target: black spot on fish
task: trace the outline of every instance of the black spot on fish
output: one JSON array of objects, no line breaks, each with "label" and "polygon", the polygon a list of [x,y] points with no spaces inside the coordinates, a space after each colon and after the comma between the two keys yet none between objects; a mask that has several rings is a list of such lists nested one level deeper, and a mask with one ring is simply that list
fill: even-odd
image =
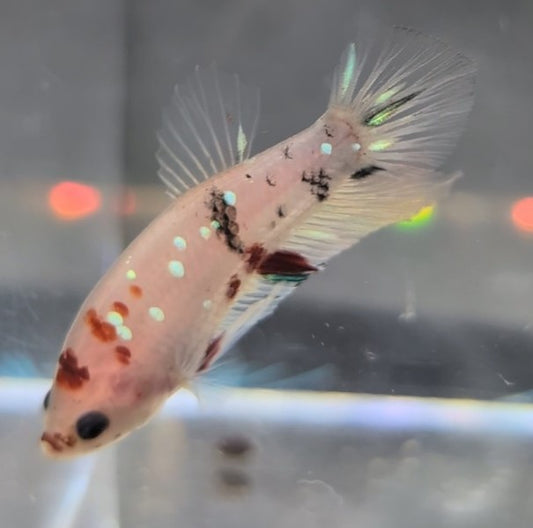
[{"label": "black spot on fish", "polygon": [[318,173],[310,172],[303,171],[301,181],[310,184],[312,194],[315,195],[318,201],[322,201],[329,197],[329,185],[332,178],[321,168]]},{"label": "black spot on fish", "polygon": [[267,174],[266,179],[267,184],[270,186],[274,187],[276,186],[276,182],[273,180],[271,176]]},{"label": "black spot on fish", "polygon": [[247,179],[252,179],[252,175],[248,173],[246,173],[245,176]]},{"label": "black spot on fish", "polygon": [[214,188],[211,192],[211,198],[208,204],[211,211],[211,220],[218,223],[216,230],[217,234],[224,237],[227,247],[231,250],[240,253],[244,253],[244,246],[238,235],[240,229],[237,220],[237,211],[234,206],[226,204],[224,197],[224,193]]},{"label": "black spot on fish", "polygon": [[329,125],[325,124],[324,127],[324,131],[327,137],[334,137],[334,135]]},{"label": "black spot on fish", "polygon": [[280,205],[277,210],[277,216],[281,218],[285,217],[286,215],[286,208],[284,205]]},{"label": "black spot on fish", "polygon": [[377,171],[382,171],[386,170],[378,166],[372,165],[370,165],[362,168],[351,175],[352,180],[353,179],[363,179]]},{"label": "black spot on fish", "polygon": [[363,123],[368,126],[379,126],[388,120],[398,109],[421,93],[421,90],[407,95],[382,107],[376,109],[372,109],[363,120]]},{"label": "black spot on fish", "polygon": [[283,150],[283,154],[285,159],[292,159],[292,155],[290,154],[290,150],[289,146],[286,146]]}]

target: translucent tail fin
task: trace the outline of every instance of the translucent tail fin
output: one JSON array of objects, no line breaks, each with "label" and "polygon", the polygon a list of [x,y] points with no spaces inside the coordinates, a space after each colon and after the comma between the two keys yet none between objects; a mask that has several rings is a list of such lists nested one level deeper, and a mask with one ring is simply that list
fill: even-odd
[{"label": "translucent tail fin", "polygon": [[352,111],[351,118],[354,129],[361,133],[363,147],[376,157],[384,168],[416,167],[428,169],[438,168],[454,146],[458,137],[462,131],[473,102],[474,67],[471,61],[438,40],[405,28],[397,28],[383,41],[374,38],[375,44],[363,42],[349,45],[335,72],[329,106],[349,107]]},{"label": "translucent tail fin", "polygon": [[328,199],[314,208],[283,245],[285,249],[304,254],[313,265],[320,265],[372,232],[415,215],[419,210],[440,200],[460,173],[446,176],[438,170],[453,147],[464,126],[473,101],[474,67],[470,61],[438,40],[407,29],[396,28],[388,38],[375,43],[362,41],[348,46],[335,73],[328,112],[324,116],[325,120],[341,119],[348,122],[357,142],[353,143],[342,161],[349,167],[352,155],[355,162]]}]

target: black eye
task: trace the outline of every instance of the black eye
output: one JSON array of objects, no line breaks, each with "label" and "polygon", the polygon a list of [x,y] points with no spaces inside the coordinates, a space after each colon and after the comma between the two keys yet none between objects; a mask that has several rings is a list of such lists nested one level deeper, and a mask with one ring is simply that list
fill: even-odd
[{"label": "black eye", "polygon": [[48,407],[50,394],[51,390],[49,390],[46,394],[43,401],[43,408],[46,410]]},{"label": "black eye", "polygon": [[99,436],[109,425],[109,418],[103,413],[96,411],[92,411],[83,415],[77,420],[76,425],[77,432],[79,437],[86,440],[93,439]]}]

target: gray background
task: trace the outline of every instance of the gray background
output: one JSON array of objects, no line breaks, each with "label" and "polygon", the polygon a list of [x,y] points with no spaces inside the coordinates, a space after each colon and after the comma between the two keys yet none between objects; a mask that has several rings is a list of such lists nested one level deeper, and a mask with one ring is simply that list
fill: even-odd
[{"label": "gray background", "polygon": [[[255,149],[261,150],[310,124],[323,110],[328,97],[327,79],[358,22],[381,30],[397,23],[439,36],[478,62],[477,100],[469,126],[449,164],[466,172],[433,224],[420,232],[406,234],[390,229],[374,235],[331,263],[326,272],[310,280],[270,319],[251,332],[228,358],[223,384],[489,398],[533,387],[531,336],[533,329],[533,237],[517,233],[508,217],[514,200],[533,193],[530,131],[533,120],[533,4],[529,1],[307,1],[211,1],[17,0],[0,4],[0,374],[15,376],[51,376],[64,334],[80,302],[128,241],[168,202],[155,175],[155,132],[174,83],[187,77],[196,64],[216,64],[262,89],[262,111]],[[317,418],[330,416],[319,404],[301,423],[284,422],[283,410],[300,403],[293,395],[259,393],[206,400],[207,415],[160,419],[100,457],[65,464],[45,463],[35,447],[40,428],[39,406],[48,385],[15,379],[0,386],[0,509],[7,526],[194,526],[374,526],[531,527],[531,435],[527,410],[432,403],[432,411],[393,434],[380,428],[394,416],[420,416],[413,400],[379,404],[373,421],[349,422],[361,412],[360,399],[342,421],[326,425]],[[61,179],[81,180],[99,186],[105,199],[101,213],[88,219],[64,224],[49,213],[46,192]],[[250,438],[255,450],[247,466],[218,457],[216,445],[221,435],[238,433]],[[137,196],[137,214],[123,219],[114,205],[126,185]],[[220,476],[227,467],[245,475],[244,492],[219,487]],[[449,429],[428,431],[423,418],[448,419]]]}]

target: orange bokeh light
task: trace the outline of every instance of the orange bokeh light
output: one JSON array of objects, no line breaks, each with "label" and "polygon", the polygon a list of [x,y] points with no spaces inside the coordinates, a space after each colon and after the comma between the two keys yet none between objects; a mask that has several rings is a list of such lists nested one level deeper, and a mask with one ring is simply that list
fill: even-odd
[{"label": "orange bokeh light", "polygon": [[533,233],[533,196],[523,198],[515,202],[512,207],[511,214],[513,224],[520,230]]},{"label": "orange bokeh light", "polygon": [[101,194],[97,189],[91,186],[71,181],[63,181],[53,186],[50,191],[48,197],[49,206],[56,216],[64,220],[76,220],[90,215],[100,209],[101,205]]}]

